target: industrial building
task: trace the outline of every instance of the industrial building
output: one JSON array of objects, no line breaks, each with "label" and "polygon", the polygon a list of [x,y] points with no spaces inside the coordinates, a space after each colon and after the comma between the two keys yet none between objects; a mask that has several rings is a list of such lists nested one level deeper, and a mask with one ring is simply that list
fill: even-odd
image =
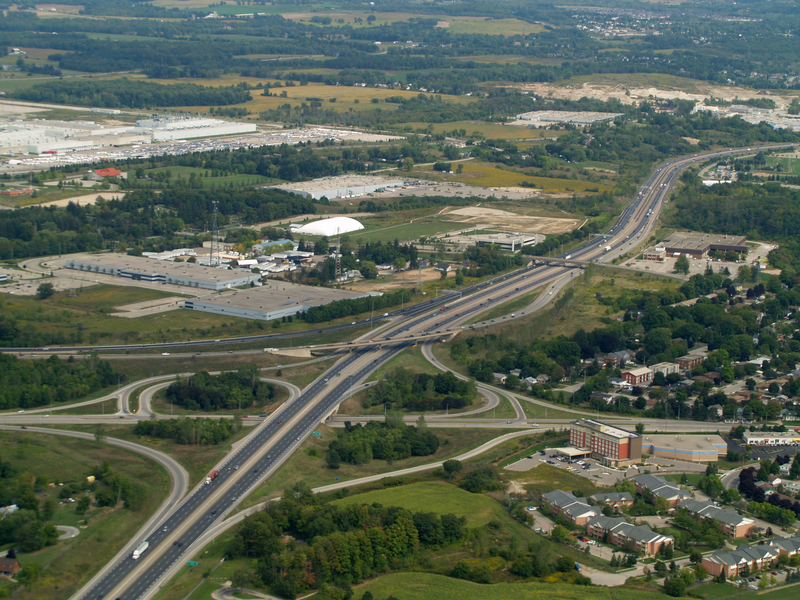
[{"label": "industrial building", "polygon": [[235,317],[267,321],[295,315],[312,307],[324,305],[335,301],[365,297],[372,295],[382,295],[378,292],[359,293],[322,287],[305,286],[277,280],[266,280],[263,285],[243,290],[233,290],[210,296],[184,301],[184,308]]},{"label": "industrial building", "polygon": [[607,122],[626,116],[621,113],[611,113],[587,111],[568,111],[545,110],[541,111],[533,111],[515,115],[516,119],[522,121],[531,121],[530,127],[545,127],[556,124],[561,124],[588,125],[600,122]]},{"label": "industrial building", "polygon": [[615,466],[630,464],[641,459],[642,453],[642,436],[632,432],[591,419],[584,418],[571,423],[569,445],[590,452],[592,457],[600,461],[604,464]]},{"label": "industrial building", "polygon": [[720,436],[715,434],[691,435],[658,435],[646,434],[642,442],[642,452],[656,457],[691,462],[716,462],[727,453],[727,446],[725,442]]},{"label": "industrial building", "polygon": [[316,200],[324,197],[328,199],[351,198],[365,195],[370,193],[383,191],[390,188],[402,188],[405,184],[405,180],[356,175],[343,175],[345,176],[326,177],[304,182],[278,185],[274,186],[264,186],[264,189],[278,189],[296,194]]},{"label": "industrial building", "polygon": [[150,119],[138,120],[133,132],[139,135],[148,135],[152,142],[166,141],[251,133],[256,131],[256,126],[252,124],[229,122],[215,119],[188,117],[173,117],[155,116]]},{"label": "industrial building", "polygon": [[98,255],[83,255],[79,258],[67,260],[65,264],[65,268],[108,275],[151,283],[165,283],[212,290],[221,290],[246,285],[259,280],[261,275],[245,271],[205,266],[199,264],[184,262],[157,261],[147,258],[118,254],[100,254]]},{"label": "industrial building", "polygon": [[721,235],[704,233],[676,232],[660,243],[655,246],[654,251],[664,251],[667,256],[677,256],[683,254],[687,254],[696,258],[705,257],[709,251],[726,251],[747,254],[749,250],[744,236]]}]

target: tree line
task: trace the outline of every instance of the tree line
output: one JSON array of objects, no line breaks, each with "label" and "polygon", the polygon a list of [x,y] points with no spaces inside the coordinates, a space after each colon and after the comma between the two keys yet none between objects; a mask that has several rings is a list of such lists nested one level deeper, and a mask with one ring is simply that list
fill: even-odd
[{"label": "tree line", "polygon": [[326,453],[326,460],[329,468],[338,468],[342,462],[355,465],[370,463],[372,459],[385,460],[391,462],[415,456],[428,456],[435,453],[439,445],[439,438],[424,426],[424,420],[417,427],[406,425],[400,415],[390,415],[385,422],[372,421],[363,426],[346,422],[344,429],[337,433],[337,438],[329,443]]},{"label": "tree line", "polygon": [[254,365],[243,365],[236,371],[228,371],[214,377],[206,372],[199,372],[185,379],[181,378],[166,389],[166,397],[168,401],[190,410],[214,411],[219,410],[236,410],[269,403],[275,396],[275,385],[261,381],[258,367]]},{"label": "tree line", "polygon": [[[19,408],[33,408],[66,402],[83,398],[96,391],[125,380],[124,376],[115,371],[107,361],[102,361],[93,356],[79,361],[64,361],[53,355],[46,360],[22,360],[11,354],[4,353],[0,355],[0,408],[5,410]],[[0,316],[0,332],[13,325]]]},{"label": "tree line", "polygon": [[210,418],[198,419],[186,417],[182,419],[167,419],[148,421],[140,421],[134,426],[133,431],[135,435],[174,440],[177,444],[186,445],[215,445],[223,442],[239,430],[238,419],[214,419]]},{"label": "tree line", "polygon": [[402,409],[418,412],[435,411],[446,409],[456,410],[471,405],[478,392],[474,380],[464,381],[459,379],[450,371],[433,375],[415,372],[402,368],[397,368],[368,390],[363,402],[364,408],[384,404],[387,410]]}]

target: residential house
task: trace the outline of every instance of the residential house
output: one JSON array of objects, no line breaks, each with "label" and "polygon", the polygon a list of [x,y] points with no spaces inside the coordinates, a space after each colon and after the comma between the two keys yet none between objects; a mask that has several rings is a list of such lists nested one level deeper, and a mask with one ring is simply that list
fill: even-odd
[{"label": "residential house", "polygon": [[597,509],[589,506],[584,498],[579,498],[574,496],[573,491],[555,490],[542,496],[546,506],[552,515],[562,514],[568,521],[581,526],[585,525],[591,517],[596,517],[600,514]]},{"label": "residential house", "polygon": [[648,385],[653,379],[654,373],[650,368],[644,367],[630,369],[622,371],[622,378],[632,386],[637,386]]},{"label": "residential house", "polygon": [[779,554],[784,554],[790,557],[800,554],[800,533],[791,538],[786,538],[776,537],[766,543],[779,551]]},{"label": "residential house", "polygon": [[754,530],[755,526],[754,520],[740,515],[734,509],[723,509],[716,506],[713,502],[707,501],[699,501],[692,499],[687,499],[682,501],[678,504],[678,508],[686,509],[691,515],[705,519],[710,519],[716,521],[720,524],[722,532],[734,538],[746,537]]},{"label": "residential house", "polygon": [[602,400],[607,406],[613,402],[614,397],[612,394],[608,394],[599,392],[594,392],[589,395],[590,400],[595,399]]},{"label": "residential house", "polygon": [[800,482],[794,481],[788,481],[784,480],[782,483],[783,488],[787,493],[794,494],[800,493]]},{"label": "residential house", "polygon": [[612,365],[614,367],[618,367],[625,363],[633,362],[634,356],[632,353],[626,350],[621,350],[623,351],[613,352],[608,354],[604,357],[603,362],[604,366]]},{"label": "residential house", "polygon": [[539,383],[538,379],[530,376],[529,376],[523,379],[523,381],[528,384],[529,387],[533,388],[533,386],[538,385],[539,385]]},{"label": "residential house", "polygon": [[613,377],[608,378],[609,382],[614,388],[622,390],[631,391],[632,387],[628,382],[621,378]]},{"label": "residential house", "polygon": [[708,413],[709,417],[716,418],[723,418],[723,412],[724,408],[721,404],[716,404],[708,407]]},{"label": "residential house", "polygon": [[550,382],[551,380],[550,376],[546,374],[539,374],[537,377],[537,381],[541,384],[545,384]]},{"label": "residential house", "polygon": [[780,468],[780,475],[781,475],[785,477],[789,475],[791,468],[791,463],[785,463],[787,464],[780,465],[779,470]]},{"label": "residential house", "polygon": [[495,383],[504,384],[506,383],[507,379],[507,375],[506,375],[502,373],[493,373],[493,379]]},{"label": "residential house", "polygon": [[21,566],[19,562],[16,558],[8,558],[4,557],[0,559],[0,575],[8,577],[13,577],[21,570]]},{"label": "residential house", "polygon": [[663,373],[665,376],[671,374],[679,372],[680,368],[678,364],[669,362],[662,362],[650,366],[650,370],[651,368],[654,373]]},{"label": "residential house", "polygon": [[644,495],[646,491],[656,498],[661,497],[666,499],[669,503],[670,509],[675,507],[681,501],[689,498],[690,494],[671,483],[660,477],[649,474],[643,474],[633,478],[636,488],[637,493]]},{"label": "residential house", "polygon": [[674,538],[670,536],[665,536],[652,531],[648,526],[638,526],[630,524],[623,518],[615,518],[600,516],[588,520],[587,525],[587,536],[600,540],[604,539],[609,543],[624,548],[633,550],[648,555],[654,555],[660,551],[663,546],[674,545]]},{"label": "residential house", "polygon": [[591,496],[589,498],[598,504],[605,504],[614,509],[619,510],[621,506],[632,507],[634,502],[632,495],[628,492],[612,492],[610,493],[598,493]]},{"label": "residential house", "polygon": [[441,262],[436,265],[436,270],[446,272],[450,272],[452,269],[450,264],[442,262]]},{"label": "residential house", "polygon": [[716,577],[723,573],[727,579],[736,578],[746,569],[750,573],[775,564],[780,553],[779,549],[765,544],[756,546],[740,546],[736,551],[717,551],[712,555],[703,558],[702,564],[709,574]]}]

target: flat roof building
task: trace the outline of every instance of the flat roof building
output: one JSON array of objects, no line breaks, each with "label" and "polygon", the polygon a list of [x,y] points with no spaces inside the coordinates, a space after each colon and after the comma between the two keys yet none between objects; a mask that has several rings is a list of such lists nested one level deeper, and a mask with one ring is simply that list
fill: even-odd
[{"label": "flat roof building", "polygon": [[800,433],[795,431],[779,432],[759,432],[745,431],[743,438],[744,444],[755,445],[780,446],[791,445],[796,445],[800,444]]},{"label": "flat roof building", "polygon": [[656,245],[655,250],[663,249],[669,257],[682,254],[686,254],[699,258],[707,255],[709,251],[716,250],[728,251],[747,254],[749,250],[744,236],[725,235],[689,232],[675,232],[662,242]]},{"label": "flat roof building", "polygon": [[306,286],[278,280],[266,280],[263,285],[243,290],[232,290],[213,295],[184,301],[184,307],[188,309],[242,318],[266,321],[295,315],[312,307],[324,305],[335,301],[358,298],[382,294],[375,292],[360,293],[315,286]]},{"label": "flat roof building", "polygon": [[636,386],[647,385],[653,380],[654,372],[649,368],[643,367],[624,370],[621,375],[623,379],[631,385]]},{"label": "flat roof building", "polygon": [[693,462],[715,462],[727,453],[727,446],[723,438],[716,434],[710,435],[706,434],[700,435],[655,435],[645,434],[642,443],[642,452],[656,457]]},{"label": "flat roof building", "polygon": [[581,419],[571,423],[569,445],[577,448],[588,449],[591,453],[592,457],[614,466],[621,464],[629,464],[641,459],[642,453],[642,437],[638,434],[591,419]]},{"label": "flat roof building", "polygon": [[326,177],[303,182],[270,186],[265,186],[261,189],[278,189],[314,199],[320,199],[324,197],[328,199],[351,198],[391,188],[404,187],[405,180],[357,175],[345,175],[343,176]]},{"label": "flat roof building", "polygon": [[118,254],[106,254],[92,255],[86,254],[65,262],[66,268],[124,278],[151,283],[159,283],[179,285],[203,289],[220,290],[246,285],[259,280],[261,275],[246,271],[204,266],[197,263],[161,261],[140,257]]}]

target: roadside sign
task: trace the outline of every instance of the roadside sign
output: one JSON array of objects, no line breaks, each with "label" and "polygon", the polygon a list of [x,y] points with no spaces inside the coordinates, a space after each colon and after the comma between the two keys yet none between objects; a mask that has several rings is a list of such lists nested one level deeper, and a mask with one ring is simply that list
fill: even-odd
[{"label": "roadside sign", "polygon": [[200,564],[196,561],[188,561],[187,564],[187,566],[197,566]]},{"label": "roadside sign", "polygon": [[314,431],[312,435],[315,436],[321,436],[321,433],[318,431]]}]

